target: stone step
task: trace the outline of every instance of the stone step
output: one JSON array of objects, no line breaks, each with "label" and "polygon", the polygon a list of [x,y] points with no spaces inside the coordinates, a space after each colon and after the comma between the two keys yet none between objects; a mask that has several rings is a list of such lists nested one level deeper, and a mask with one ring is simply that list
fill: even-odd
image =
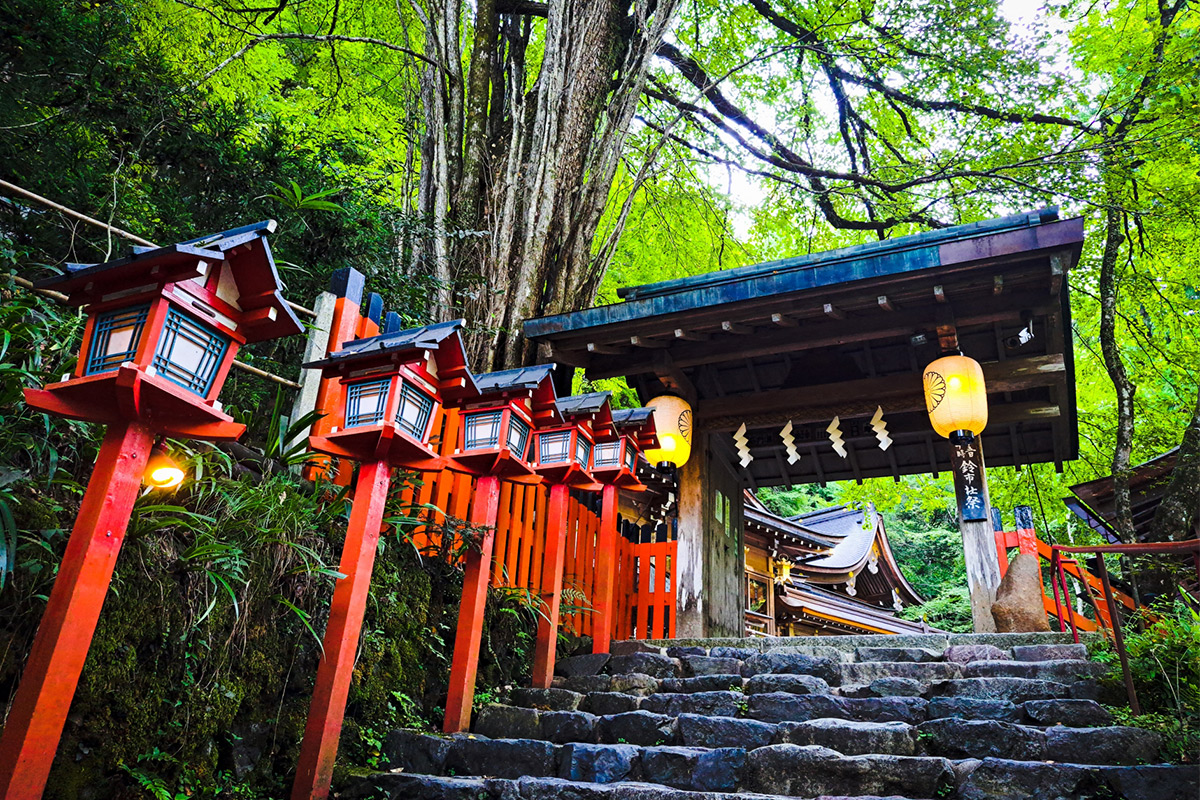
[{"label": "stone step", "polygon": [[1014,677],[1056,681],[1062,683],[1067,683],[1096,678],[1107,672],[1108,666],[1099,663],[1085,660],[1059,660],[1020,661],[1003,660],[970,662],[961,669],[965,678]]},{"label": "stone step", "polygon": [[[947,662],[869,661],[858,663],[843,663],[836,666],[840,684],[868,684],[875,680],[891,678],[905,678],[927,683],[938,680],[965,678],[963,665]],[[1012,662],[1002,662],[988,662],[1006,664]],[[1019,677],[1033,677],[1023,675]]]}]

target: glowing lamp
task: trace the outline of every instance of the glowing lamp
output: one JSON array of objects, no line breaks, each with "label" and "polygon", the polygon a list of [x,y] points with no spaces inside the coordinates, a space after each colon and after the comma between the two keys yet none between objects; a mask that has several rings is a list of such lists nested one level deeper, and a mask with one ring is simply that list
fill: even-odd
[{"label": "glowing lamp", "polygon": [[595,490],[601,488],[591,473],[593,454],[597,442],[603,443],[617,441],[609,400],[610,392],[598,392],[559,399],[556,403],[556,416],[550,420],[548,425],[535,430],[528,459],[535,472],[548,482],[568,485],[573,488]]},{"label": "glowing lamp", "polygon": [[651,464],[659,465],[668,464],[674,467],[679,467],[686,463],[690,456],[692,437],[692,410],[689,404],[679,396],[665,395],[653,399],[645,406],[653,410],[654,423],[659,443],[658,448],[645,450],[645,456]]},{"label": "glowing lamp", "polygon": [[534,430],[537,420],[553,419],[556,414],[554,389],[551,377],[552,365],[541,365],[473,376],[479,396],[464,400],[461,405],[461,426],[454,461],[470,474],[495,476],[520,483],[535,483],[541,480],[532,467]]},{"label": "glowing lamp", "polygon": [[166,490],[176,488],[183,482],[185,474],[183,470],[167,453],[163,446],[160,442],[152,449],[143,477],[143,484],[149,488]]},{"label": "glowing lamp", "polygon": [[968,357],[960,355],[951,355],[938,359],[927,366],[923,378],[925,398],[931,425],[939,435],[949,438],[954,434],[968,433],[973,436],[982,432],[986,426],[988,418],[987,398],[983,372],[979,363]]},{"label": "glowing lamp", "polygon": [[618,436],[616,440],[595,443],[592,455],[592,474],[600,482],[635,491],[641,491],[647,489],[636,477],[637,461],[642,449],[658,445],[652,410],[647,408],[612,411],[613,424]]},{"label": "glowing lamp", "polygon": [[452,465],[450,461],[436,452],[435,434],[443,404],[477,394],[460,338],[463,319],[350,341],[325,359],[305,364],[305,368],[323,370],[323,377],[340,379],[342,403],[331,434],[310,436],[310,446],[319,452],[362,462],[386,461],[391,465],[419,471],[438,470]]}]

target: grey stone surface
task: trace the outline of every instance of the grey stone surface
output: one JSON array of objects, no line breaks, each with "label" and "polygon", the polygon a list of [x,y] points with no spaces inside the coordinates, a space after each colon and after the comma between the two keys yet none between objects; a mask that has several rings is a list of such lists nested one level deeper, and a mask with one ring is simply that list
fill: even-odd
[{"label": "grey stone surface", "polygon": [[512,692],[512,705],[524,707],[560,711],[570,711],[577,710],[584,698],[583,694],[563,688],[515,688]]},{"label": "grey stone surface", "polygon": [[819,718],[848,718],[849,714],[845,707],[846,700],[828,695],[797,695],[789,693],[774,692],[749,695],[747,716],[764,722],[803,721]]},{"label": "grey stone surface", "polygon": [[659,644],[653,644],[640,640],[611,641],[609,650],[612,656],[621,656],[636,653],[662,653],[663,647]]},{"label": "grey stone surface", "polygon": [[960,697],[1006,700],[1016,703],[1021,703],[1028,700],[1053,699],[1069,696],[1068,686],[1060,683],[1026,678],[965,678],[938,682],[930,686],[931,696]]},{"label": "grey stone surface", "polygon": [[658,679],[643,673],[626,673],[611,675],[611,682],[606,690],[616,692],[623,692],[643,696],[651,694],[658,690]]},{"label": "grey stone surface", "polygon": [[1107,671],[1107,667],[1100,663],[1083,660],[1043,660],[1041,661],[978,661],[967,664],[963,669],[963,676],[967,678],[992,677],[1014,677],[1054,681],[1066,683],[1098,677]]},{"label": "grey stone surface", "polygon": [[856,661],[861,662],[877,661],[884,662],[936,662],[942,660],[942,652],[927,648],[913,647],[857,647],[854,653]]},{"label": "grey stone surface", "polygon": [[1105,784],[1100,770],[1074,765],[994,759],[989,758],[982,761],[959,786],[958,795],[959,800],[1005,800],[1019,798],[1035,798],[1039,800],[1093,800],[1104,797]]},{"label": "grey stone surface", "polygon": [[[793,642],[789,645],[773,644],[769,646],[764,646],[763,652],[787,653],[807,655],[813,657],[826,658],[835,663],[854,661],[854,649],[843,649],[821,645],[795,645],[795,641],[804,641],[794,637],[783,641]],[[807,641],[828,641],[828,637],[822,637],[818,640],[811,638]]]},{"label": "grey stone surface", "polygon": [[707,648],[700,646],[674,646],[666,648],[666,655],[671,658],[682,659],[686,657],[703,656],[707,655]]},{"label": "grey stone surface", "polygon": [[741,659],[703,656],[688,656],[681,659],[684,676],[689,677],[735,674],[739,672],[742,664]]},{"label": "grey stone surface", "polygon": [[1116,794],[1126,800],[1195,800],[1200,797],[1200,770],[1194,764],[1183,766],[1137,766],[1112,768],[1104,771],[1108,785]]},{"label": "grey stone surface", "polygon": [[540,740],[524,739],[489,740],[485,739],[457,739],[453,744],[446,758],[445,771],[452,776],[471,775],[507,778],[518,778],[524,776],[548,776],[556,774],[555,745]]},{"label": "grey stone surface", "polygon": [[531,708],[494,704],[490,704],[483,707],[478,713],[475,721],[474,732],[485,737],[494,738],[534,739],[539,737],[541,730],[538,711]]},{"label": "grey stone surface", "polygon": [[1046,758],[1055,761],[1083,764],[1130,765],[1154,763],[1159,761],[1161,736],[1156,732],[1130,727],[1073,728],[1056,726],[1046,729]]},{"label": "grey stone surface", "polygon": [[911,678],[897,677],[888,677],[875,680],[870,683],[868,688],[877,697],[894,696],[900,696],[917,697],[922,696],[927,687],[923,682]]},{"label": "grey stone surface", "polygon": [[924,698],[904,697],[886,697],[882,698],[848,698],[842,700],[843,708],[847,711],[849,718],[866,721],[879,722],[898,721],[910,724],[917,724],[927,719],[926,708],[928,703]]},{"label": "grey stone surface", "polygon": [[555,664],[555,674],[565,676],[594,675],[599,674],[610,660],[610,655],[605,653],[579,655],[558,659]]},{"label": "grey stone surface", "polygon": [[800,797],[811,797],[823,795],[847,795],[852,796],[897,794],[907,797],[931,798],[944,796],[954,788],[954,774],[950,761],[939,758],[874,755],[844,757],[832,750],[817,746],[777,744],[748,752],[742,788],[751,791]]},{"label": "grey stone surface", "polygon": [[560,748],[558,777],[574,781],[582,781],[598,783],[610,783],[633,779],[639,760],[640,750],[637,746],[625,744],[569,744]]},{"label": "grey stone surface", "polygon": [[1046,743],[1046,735],[1038,729],[994,720],[970,720],[943,718],[924,723],[917,727],[921,747],[928,753],[955,759],[968,758],[1003,758],[1021,760],[1040,760],[1044,758]]},{"label": "grey stone surface", "polygon": [[1073,728],[1096,727],[1112,725],[1112,716],[1108,711],[1096,702],[1090,700],[1070,699],[1034,700],[1025,702],[1023,706],[1026,716],[1035,723],[1043,726],[1062,725]]},{"label": "grey stone surface", "polygon": [[725,748],[714,750],[699,748],[666,746],[643,748],[641,755],[641,772],[646,780],[677,788],[695,791],[733,792],[737,787],[746,756],[745,750],[735,748]]},{"label": "grey stone surface", "polygon": [[997,632],[1050,632],[1043,600],[1043,590],[1042,577],[1038,555],[1034,553],[1019,553],[1009,564],[996,591],[996,598],[990,608]]},{"label": "grey stone surface", "polygon": [[877,679],[902,677],[928,682],[939,680],[955,679],[963,677],[963,667],[957,663],[939,662],[864,662],[837,664],[835,669],[840,676],[840,684],[868,684]]},{"label": "grey stone surface", "polygon": [[1077,660],[1087,660],[1087,648],[1085,644],[1063,643],[1061,644],[1018,645],[1012,648],[1012,657],[1019,661]]},{"label": "grey stone surface", "polygon": [[774,743],[787,743],[801,745],[818,745],[832,749],[844,755],[882,754],[909,756],[916,754],[917,739],[913,726],[900,722],[871,722],[837,719],[815,719],[804,722],[786,722],[779,725]]},{"label": "grey stone surface", "polygon": [[556,677],[554,681],[555,688],[562,688],[583,694],[594,692],[605,692],[612,691],[612,676],[605,674],[589,676]]},{"label": "grey stone surface", "polygon": [[541,738],[559,744],[576,742],[585,743],[593,743],[597,741],[597,731],[598,717],[590,713],[578,711],[547,711],[540,714]]},{"label": "grey stone surface", "polygon": [[647,697],[642,701],[641,708],[647,711],[674,716],[684,713],[704,714],[712,716],[731,717],[739,716],[747,701],[746,696],[739,692],[723,691],[714,691],[685,694],[676,694],[658,693]]},{"label": "grey stone surface", "polygon": [[613,675],[636,673],[647,675],[658,678],[676,677],[680,675],[679,669],[680,665],[678,660],[667,656],[655,653],[638,652],[619,656],[613,656],[608,663],[608,672]]},{"label": "grey stone surface", "polygon": [[835,669],[834,663],[830,659],[810,656],[798,653],[789,653],[773,651],[752,656],[744,661],[741,672],[744,677],[751,677],[761,674],[807,674],[819,677],[831,684],[837,682],[839,673]]},{"label": "grey stone surface", "polygon": [[[1067,685],[1067,692],[1066,696],[1073,699],[1082,699],[1096,701],[1101,700],[1101,688],[1099,684],[1096,680],[1079,680]],[[1123,691],[1119,696],[1119,700],[1110,701],[1110,702],[1121,703],[1125,702]]]},{"label": "grey stone surface", "polygon": [[776,731],[775,725],[754,720],[725,717],[714,717],[691,714],[681,714],[677,719],[677,739],[682,746],[711,748],[738,747],[749,749],[764,746],[771,743]]},{"label": "grey stone surface", "polygon": [[937,697],[930,700],[927,706],[927,715],[930,719],[949,718],[996,720],[1008,722],[1022,722],[1025,718],[1022,707],[1006,700],[995,700],[958,697]]},{"label": "grey stone surface", "polygon": [[479,778],[453,778],[401,773],[379,773],[355,781],[344,790],[337,794],[338,800],[391,800],[401,798],[408,800],[517,800],[514,788],[506,782]]},{"label": "grey stone surface", "polygon": [[721,646],[715,646],[710,649],[709,654],[712,657],[725,658],[732,658],[743,661],[761,652],[757,648]]},{"label": "grey stone surface", "polygon": [[775,692],[785,692],[795,694],[830,694],[829,684],[823,679],[813,675],[760,674],[747,679],[744,686],[744,693],[749,694],[757,694]]},{"label": "grey stone surface", "polygon": [[598,726],[600,740],[605,743],[618,744],[632,744],[644,746],[654,746],[674,741],[676,723],[674,718],[641,710],[609,716],[601,717]]},{"label": "grey stone surface", "polygon": [[385,765],[391,768],[398,768],[413,773],[438,775],[442,773],[446,758],[454,739],[450,737],[438,737],[407,729],[398,729],[390,732],[384,742],[382,750]]},{"label": "grey stone surface", "polygon": [[743,678],[738,674],[715,674],[686,678],[670,678],[660,681],[658,691],[666,693],[691,693],[713,691],[735,691],[743,686]]},{"label": "grey stone surface", "polygon": [[639,696],[616,692],[596,692],[586,695],[581,708],[594,714],[600,716],[612,715],[637,710],[643,698]]},{"label": "grey stone surface", "polygon": [[974,661],[985,660],[1004,660],[1012,658],[1008,653],[993,645],[987,644],[964,644],[947,647],[943,654],[943,659],[948,662],[964,664]]}]

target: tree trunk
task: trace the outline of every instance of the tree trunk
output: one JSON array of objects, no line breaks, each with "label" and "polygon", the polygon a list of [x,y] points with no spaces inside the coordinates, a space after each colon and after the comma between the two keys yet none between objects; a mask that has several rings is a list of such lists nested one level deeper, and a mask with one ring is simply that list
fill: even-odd
[{"label": "tree trunk", "polygon": [[1148,540],[1157,542],[1186,540],[1197,535],[1198,517],[1200,513],[1200,390],[1198,390],[1197,404],[1178,451],[1177,458],[1171,481],[1152,521]]}]

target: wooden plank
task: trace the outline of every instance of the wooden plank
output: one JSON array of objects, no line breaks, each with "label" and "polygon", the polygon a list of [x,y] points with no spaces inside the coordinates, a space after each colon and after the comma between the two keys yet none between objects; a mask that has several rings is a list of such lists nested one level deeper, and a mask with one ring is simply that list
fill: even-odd
[{"label": "wooden plank", "polygon": [[824,303],[823,306],[824,314],[832,319],[841,320],[845,319],[845,313],[831,303]]},{"label": "wooden plank", "polygon": [[492,576],[492,584],[496,586],[511,586],[510,579],[505,573],[506,554],[508,549],[512,544],[512,518],[511,513],[514,491],[514,484],[506,481],[501,484],[501,490],[497,522],[497,535],[493,553]]},{"label": "wooden plank", "polygon": [[782,327],[793,328],[798,326],[798,321],[790,317],[780,313],[772,313],[771,318],[772,324]]}]

